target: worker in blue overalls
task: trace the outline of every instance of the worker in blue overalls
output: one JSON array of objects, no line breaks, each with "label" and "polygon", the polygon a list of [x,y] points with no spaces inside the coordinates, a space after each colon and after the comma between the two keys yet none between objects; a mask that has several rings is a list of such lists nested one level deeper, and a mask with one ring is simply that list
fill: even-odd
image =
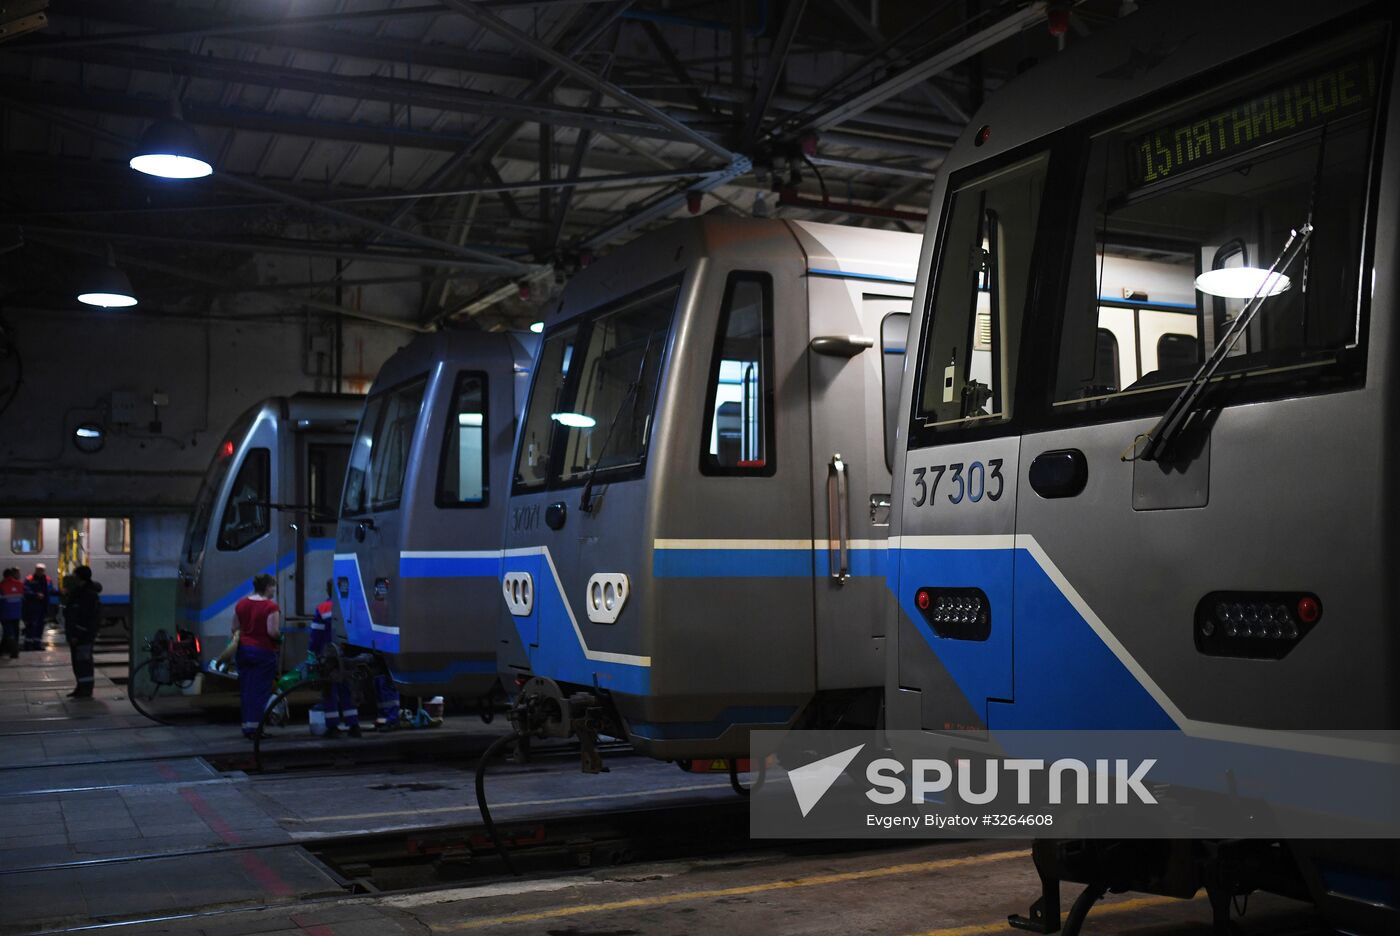
[{"label": "worker in blue overalls", "polygon": [[19,569],[11,567],[4,570],[3,577],[0,581],[0,626],[3,630],[3,639],[0,639],[0,654],[8,654],[10,659],[15,659],[19,656],[20,644],[20,629],[23,611],[24,588]]},{"label": "worker in blue overalls", "polygon": [[[358,713],[351,685],[348,681],[325,681],[323,686],[322,705],[328,737],[334,737],[342,722],[350,737],[357,738],[361,736]],[[331,596],[332,583],[329,579],[326,584],[327,599],[317,606],[309,626],[308,654],[317,659],[322,658],[324,648],[333,643],[335,638],[332,613],[333,607]]]},{"label": "worker in blue overalls", "polygon": [[47,576],[47,569],[45,563],[37,563],[34,572],[24,580],[23,616],[25,645],[26,650],[43,650],[43,636],[44,624],[49,612],[50,604],[56,601],[59,591],[55,582]]}]

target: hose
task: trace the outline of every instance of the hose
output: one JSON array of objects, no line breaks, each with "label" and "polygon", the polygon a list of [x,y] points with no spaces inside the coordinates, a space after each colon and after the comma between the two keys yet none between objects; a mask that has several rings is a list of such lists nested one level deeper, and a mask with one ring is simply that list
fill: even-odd
[{"label": "hose", "polygon": [[761,788],[766,775],[766,758],[760,762],[755,780],[746,788],[741,785],[738,778],[737,758],[728,758],[730,784],[737,794],[743,797],[748,797],[752,792]]},{"label": "hose", "polygon": [[[172,723],[155,715],[143,708],[138,701],[136,689],[137,683],[137,675],[144,670],[148,669],[152,661],[148,658],[129,672],[128,681],[128,698],[135,710],[141,715],[160,725],[173,727]],[[163,684],[153,682],[154,688],[151,697],[152,702]]]},{"label": "hose", "polygon": [[259,773],[263,772],[263,768],[260,751],[260,747],[263,736],[263,730],[269,716],[286,697],[296,690],[308,686],[303,682],[299,682],[276,692],[265,707],[253,737],[253,755],[255,770]]},{"label": "hose", "polygon": [[482,755],[478,763],[475,774],[475,791],[479,810],[485,827],[497,852],[508,870],[515,877],[521,874],[514,866],[491,817],[485,793],[485,776],[488,765],[495,755],[520,737],[518,732],[513,731],[493,742]]}]

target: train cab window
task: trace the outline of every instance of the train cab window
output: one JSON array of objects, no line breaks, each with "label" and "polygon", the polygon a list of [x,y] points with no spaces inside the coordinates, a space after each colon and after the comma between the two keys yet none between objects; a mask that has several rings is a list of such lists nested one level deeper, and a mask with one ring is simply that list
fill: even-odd
[{"label": "train cab window", "polygon": [[519,451],[515,475],[516,487],[523,489],[543,486],[548,478],[551,448],[558,416],[562,411],[562,398],[573,358],[577,329],[572,326],[546,337],[539,354]]},{"label": "train cab window", "polygon": [[559,475],[560,482],[582,481],[590,474],[634,467],[643,463],[650,438],[654,406],[671,319],[679,289],[679,284],[651,292],[591,321],[569,401],[562,411],[552,414],[562,433],[562,459]]},{"label": "train cab window", "polygon": [[[1360,284],[1371,144],[1383,57],[1374,38],[1354,35],[1235,81],[1215,83],[1209,92],[1131,120],[1092,138],[1062,326],[1055,400],[1061,406],[1184,383],[1190,379],[1253,296],[1294,230],[1311,221],[1315,233],[1283,278],[1273,280],[1259,312],[1226,357],[1221,371],[1259,379],[1272,374],[1294,381],[1340,365],[1342,352],[1362,341]],[[1097,367],[1097,335],[1110,330],[1126,353],[1120,381],[1105,384]]]},{"label": "train cab window", "polygon": [[307,449],[307,465],[306,487],[309,519],[314,522],[334,522],[342,493],[341,488],[345,479],[349,450],[349,446],[333,444],[308,444]]},{"label": "train cab window", "polygon": [[11,528],[10,551],[16,555],[31,555],[40,553],[43,549],[43,528],[41,519],[16,518],[11,520]]},{"label": "train cab window", "polygon": [[1048,156],[1040,154],[955,186],[949,202],[929,325],[924,338],[921,387],[917,399],[918,416],[933,428],[960,428],[1010,419],[1021,330],[1029,291],[1031,257],[1045,184]]},{"label": "train cab window", "polygon": [[771,276],[755,273],[734,273],[729,276],[720,316],[717,343],[711,364],[701,462],[701,473],[715,475],[749,474],[770,476],[775,472],[773,433],[773,328]]},{"label": "train cab window", "polygon": [[109,555],[118,555],[129,554],[131,533],[130,520],[126,518],[106,518],[104,522],[105,533],[104,538],[105,552]]},{"label": "train cab window", "polygon": [[488,441],[487,376],[481,372],[465,372],[458,375],[453,396],[453,405],[449,408],[439,474],[436,503],[440,507],[478,507],[486,505],[488,488]]},{"label": "train cab window", "polygon": [[898,421],[898,406],[911,314],[906,312],[887,314],[881,321],[881,351],[885,455],[887,469],[893,471],[896,432]]},{"label": "train cab window", "polygon": [[270,473],[270,451],[266,448],[254,448],[247,451],[229,492],[219,527],[218,548],[224,551],[240,550],[270,532],[271,498]]},{"label": "train cab window", "polygon": [[342,510],[348,516],[367,512],[397,509],[400,501],[415,428],[418,422],[426,380],[422,378],[383,392],[368,400],[350,453]]}]

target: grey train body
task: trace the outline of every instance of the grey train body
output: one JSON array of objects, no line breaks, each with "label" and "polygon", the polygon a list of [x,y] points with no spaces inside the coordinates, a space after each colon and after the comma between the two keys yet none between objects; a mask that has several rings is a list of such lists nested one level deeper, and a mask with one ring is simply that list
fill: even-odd
[{"label": "grey train body", "polygon": [[[416,338],[387,361],[373,383],[355,448],[369,461],[351,459],[335,546],[336,607],[339,629],[353,645],[379,652],[401,693],[477,698],[489,694],[498,685],[494,637],[501,528],[505,517],[513,435],[528,383],[534,337],[467,331],[443,331]],[[374,461],[375,447],[384,461]]]},{"label": "grey train body", "polygon": [[[265,399],[243,414],[219,440],[189,523],[180,562],[180,625],[200,635],[202,661],[208,663],[224,649],[232,627],[234,603],[249,593],[254,574],[274,574],[278,581],[278,602],[283,611],[284,637],[281,653],[284,669],[303,661],[307,643],[306,626],[324,595],[325,583],[330,578],[336,514],[351,438],[363,404],[361,396],[302,393]],[[210,677],[202,676],[208,688],[221,688]]]},{"label": "grey train body", "polygon": [[881,683],[882,619],[867,612],[882,601],[888,472],[885,443],[886,386],[899,381],[917,236],[801,222],[738,219],[711,214],[648,234],[592,265],[570,282],[559,309],[549,316],[520,435],[504,543],[499,663],[509,684],[562,699],[596,697],[609,733],[623,735],[639,750],[664,760],[747,755],[749,729],[793,724],[855,707],[873,719]]},{"label": "grey train body", "polygon": [[[1296,731],[1400,728],[1400,629],[1395,628],[1398,499],[1389,468],[1397,463],[1396,206],[1400,204],[1400,98],[1394,83],[1395,24],[1390,6],[1346,3],[1159,3],[1102,30],[992,95],[941,167],[924,244],[899,411],[903,429],[894,475],[886,722],[891,729],[1157,729],[1267,745]],[[1161,461],[1127,460],[1242,306],[1197,291],[1194,277],[1233,267],[1265,268],[1304,221],[1314,223],[1309,264],[1291,267],[1292,289],[1267,300],[1214,388],[1210,411]],[[1396,843],[1299,842],[1287,846],[1313,898],[1361,932],[1395,924]],[[918,609],[916,593],[979,588],[991,609],[988,629],[958,633]],[[975,289],[993,306],[1001,358],[974,375],[957,333],[966,326]],[[1329,868],[1365,869],[1358,880],[1389,881],[1390,908],[1371,891],[1324,886]],[[985,281],[972,286],[960,258],[976,237],[991,258]],[[953,468],[986,477],[985,498],[954,497]],[[959,405],[991,382],[1002,399],[969,408]],[[1269,604],[1272,619],[1259,618],[1252,602]]]}]

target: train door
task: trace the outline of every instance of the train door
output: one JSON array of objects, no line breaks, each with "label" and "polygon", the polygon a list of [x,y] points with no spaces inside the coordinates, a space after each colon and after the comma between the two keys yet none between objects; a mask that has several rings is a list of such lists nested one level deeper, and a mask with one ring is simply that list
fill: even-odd
[{"label": "train door", "polygon": [[[281,492],[280,480],[274,470],[274,447],[277,443],[277,430],[271,418],[256,426],[228,485],[213,536],[214,557],[205,557],[202,567],[205,601],[214,603],[204,609],[204,614],[211,616],[247,594],[253,575],[265,572],[277,574],[283,532],[273,527],[279,512],[273,508]],[[283,583],[279,578],[279,604],[288,604],[282,592]],[[221,595],[212,590],[230,587],[231,591]]]},{"label": "train door", "polygon": [[[913,391],[913,411],[903,486],[902,527],[898,547],[898,599],[903,612],[898,669],[899,686],[918,691],[923,729],[985,728],[990,705],[1013,694],[1014,551],[1021,414],[1014,410],[1031,259],[1048,159],[1041,153],[990,170],[981,168],[951,183],[930,307],[919,337],[921,359]],[[937,681],[929,673],[947,673]]]},{"label": "train door", "polygon": [[[881,656],[884,616],[873,612],[885,595],[884,564],[891,476],[886,457],[883,378],[882,333],[888,315],[909,315],[909,296],[884,295],[875,284],[853,279],[811,275],[808,281],[810,334],[809,356],[813,538],[815,549],[815,616],[818,689],[825,690],[877,686],[882,680]],[[894,291],[908,292],[908,285],[896,285]]]}]

